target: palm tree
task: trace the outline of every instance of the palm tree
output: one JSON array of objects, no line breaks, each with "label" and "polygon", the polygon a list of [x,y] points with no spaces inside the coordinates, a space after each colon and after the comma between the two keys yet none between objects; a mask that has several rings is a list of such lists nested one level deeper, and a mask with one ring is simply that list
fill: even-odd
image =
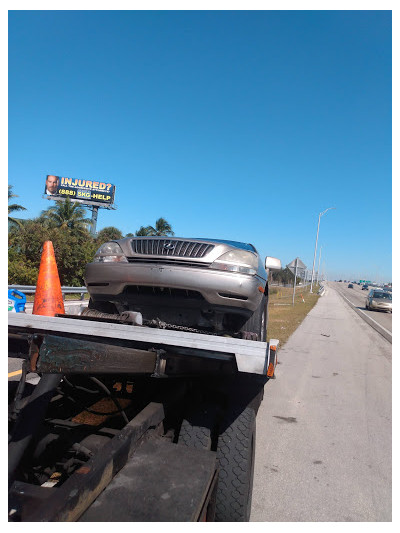
[{"label": "palm tree", "polygon": [[155,228],[151,226],[149,226],[145,229],[148,230],[147,236],[148,235],[153,236],[165,236],[169,235],[173,236],[175,234],[172,230],[172,226],[163,218],[159,218],[156,222]]},{"label": "palm tree", "polygon": [[89,225],[91,224],[91,219],[86,217],[86,210],[77,202],[73,202],[68,198],[64,201],[60,201],[54,206],[42,212],[41,215],[42,220],[51,227],[66,228],[81,233],[87,230]]},{"label": "palm tree", "polygon": [[[8,221],[10,225],[19,226],[21,226],[21,222],[18,220],[14,218],[9,216],[11,212],[26,210],[26,208],[18,204],[12,204],[8,206]],[[18,195],[12,193],[12,189],[13,187],[12,185],[8,185],[8,201],[12,198],[18,197]]]},{"label": "palm tree", "polygon": [[145,226],[147,227],[142,226],[135,232],[135,236],[149,236],[150,234],[150,226]]}]

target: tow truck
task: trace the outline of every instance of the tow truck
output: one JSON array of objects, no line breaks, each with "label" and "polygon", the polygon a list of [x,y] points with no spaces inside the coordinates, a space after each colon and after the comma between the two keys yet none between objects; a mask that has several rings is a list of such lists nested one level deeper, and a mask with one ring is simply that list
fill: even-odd
[{"label": "tow truck", "polygon": [[[131,312],[113,315],[87,309],[76,315],[41,316],[18,313],[9,313],[9,357],[22,358],[22,375],[9,392],[9,521],[35,522],[100,521],[176,522],[181,521],[248,521],[250,516],[255,444],[256,415],[263,397],[264,384],[275,375],[279,340],[262,342],[247,338],[224,337],[162,323],[142,325],[140,314]],[[29,383],[25,377],[33,372],[41,378],[35,386]]]}]

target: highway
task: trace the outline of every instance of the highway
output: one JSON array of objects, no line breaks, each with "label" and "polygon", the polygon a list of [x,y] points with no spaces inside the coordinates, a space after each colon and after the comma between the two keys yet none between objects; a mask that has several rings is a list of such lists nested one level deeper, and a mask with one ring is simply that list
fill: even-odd
[{"label": "highway", "polygon": [[[391,521],[391,491],[392,435],[391,344],[360,317],[329,284],[326,291],[302,323],[279,352],[276,378],[265,385],[265,394],[257,418],[256,457],[251,522],[380,522]],[[361,299],[361,290],[353,292]],[[392,315],[382,315],[390,320]]]},{"label": "highway", "polygon": [[358,285],[353,285],[354,289],[348,288],[348,283],[340,282],[329,282],[326,284],[342,294],[352,302],[359,309],[389,331],[392,332],[392,314],[388,312],[368,310],[365,307],[366,298],[372,288],[366,290],[362,290],[362,287]]}]

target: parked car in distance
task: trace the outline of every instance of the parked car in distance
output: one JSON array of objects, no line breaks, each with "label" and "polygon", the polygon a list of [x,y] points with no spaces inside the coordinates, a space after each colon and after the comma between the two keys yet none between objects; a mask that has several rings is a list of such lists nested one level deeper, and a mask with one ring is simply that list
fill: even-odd
[{"label": "parked car in distance", "polygon": [[386,291],[373,289],[368,295],[365,306],[369,310],[383,310],[392,313],[392,294]]},{"label": "parked car in distance", "polygon": [[90,296],[89,307],[105,313],[121,313],[125,311],[136,311],[142,314],[144,324],[155,319],[177,326],[187,327],[220,334],[247,332],[255,333],[258,340],[266,341],[266,328],[268,297],[268,269],[277,270],[281,268],[280,260],[270,257],[262,259],[253,245],[234,241],[210,239],[187,239],[175,237],[129,237],[123,239],[105,243],[97,250],[93,262],[86,266],[84,278]]},{"label": "parked car in distance", "polygon": [[351,283],[349,283],[348,286],[348,288],[353,288],[353,284]]},{"label": "parked car in distance", "polygon": [[368,284],[365,284],[362,286],[362,290],[368,290],[369,288]]}]

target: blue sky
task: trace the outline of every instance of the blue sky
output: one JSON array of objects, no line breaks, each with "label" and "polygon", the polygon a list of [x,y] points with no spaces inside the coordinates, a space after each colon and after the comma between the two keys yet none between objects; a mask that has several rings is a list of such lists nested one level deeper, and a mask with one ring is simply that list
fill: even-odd
[{"label": "blue sky", "polygon": [[319,213],[332,206],[337,207],[322,217],[318,244],[322,246],[321,265],[330,279],[348,278],[390,281],[392,276],[392,200],[391,11],[10,11],[9,16],[9,182],[27,210],[20,216],[31,219],[54,203],[41,198],[46,174],[110,182],[116,185],[116,211],[99,210],[97,230],[113,224],[127,234],[164,216],[171,224],[177,236],[224,238],[254,243],[261,254],[279,257],[284,266],[297,256],[311,269]]}]

